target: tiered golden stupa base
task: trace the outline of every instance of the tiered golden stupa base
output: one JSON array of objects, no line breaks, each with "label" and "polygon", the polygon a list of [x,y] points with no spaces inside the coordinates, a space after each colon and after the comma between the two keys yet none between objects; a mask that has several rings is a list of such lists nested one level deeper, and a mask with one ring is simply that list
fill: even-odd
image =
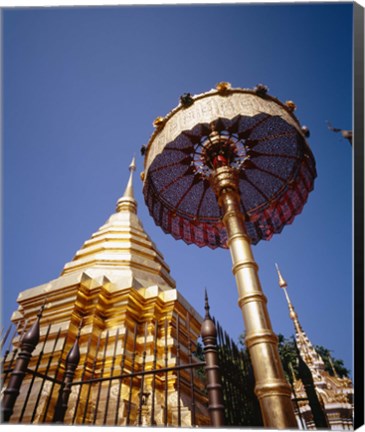
[{"label": "tiered golden stupa base", "polygon": [[[82,381],[86,384],[72,386],[64,424],[127,425],[151,425],[152,411],[155,425],[171,425],[192,426],[192,403],[194,403],[195,424],[208,425],[209,421],[203,383],[194,375],[194,401],[192,401],[190,370],[172,371],[145,375],[143,385],[143,404],[140,404],[141,376],[129,377],[130,372],[145,371],[173,367],[195,361],[190,353],[196,350],[202,319],[175,288],[162,290],[156,285],[145,288],[119,288],[105,277],[92,278],[84,271],[79,282],[68,285],[72,279],[70,275],[21,293],[20,310],[13,314],[13,321],[23,320],[23,316],[35,316],[40,306],[46,301],[40,328],[41,339],[33,355],[29,368],[33,370],[39,361],[38,371],[50,377],[60,377],[65,369],[65,361],[79,331],[80,360],[73,382]],[[29,376],[23,382],[22,391],[17,400],[11,423],[18,423],[29,386],[33,386],[31,395],[41,394],[38,403],[35,397],[28,400],[27,408],[21,419],[22,423],[52,422],[60,386],[49,381],[43,382],[39,377],[34,380]],[[125,375],[122,381],[118,379],[90,384],[87,380]],[[167,414],[165,411],[167,395]]]}]

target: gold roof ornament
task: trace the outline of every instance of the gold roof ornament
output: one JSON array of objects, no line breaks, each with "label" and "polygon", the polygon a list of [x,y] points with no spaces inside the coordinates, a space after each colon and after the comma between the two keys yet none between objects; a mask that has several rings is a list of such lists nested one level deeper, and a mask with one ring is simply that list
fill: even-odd
[{"label": "gold roof ornament", "polygon": [[297,107],[296,108],[296,104],[293,101],[289,100],[285,102],[286,107],[287,106],[289,110],[293,112],[294,111],[295,111]]},{"label": "gold roof ornament", "polygon": [[220,92],[224,92],[230,89],[231,89],[231,84],[228,82],[223,81],[216,84],[216,89]]},{"label": "gold roof ornament", "polygon": [[153,126],[156,128],[161,127],[164,123],[165,120],[164,117],[160,116],[156,118],[153,122]]}]

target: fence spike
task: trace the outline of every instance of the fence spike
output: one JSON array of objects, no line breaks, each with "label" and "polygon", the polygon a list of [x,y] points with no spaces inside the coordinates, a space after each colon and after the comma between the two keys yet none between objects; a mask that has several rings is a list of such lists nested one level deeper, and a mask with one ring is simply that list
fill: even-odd
[{"label": "fence spike", "polygon": [[[61,352],[58,359],[57,366],[55,373],[55,377],[58,372],[60,368],[63,356],[64,353],[67,345],[67,337],[65,337],[63,343],[62,347]],[[56,382],[54,381],[53,380],[52,386],[49,397],[48,398],[46,407],[44,411],[43,419],[43,423],[45,421],[49,408],[52,398],[52,397]],[[61,331],[61,326],[60,329]]]},{"label": "fence spike", "polygon": [[[96,345],[95,356],[93,362],[91,376],[91,378],[94,378],[96,369],[97,361],[101,343],[101,332],[98,337],[97,343]],[[91,392],[92,385],[90,383],[89,385],[86,399],[85,406],[82,420],[82,424],[86,423],[85,422],[86,417],[87,413],[87,409],[89,405],[89,401]]]},{"label": "fence spike", "polygon": [[[142,407],[144,403],[145,394],[144,391],[144,373],[141,377],[140,387],[139,398],[138,420],[138,426],[142,425]],[[144,349],[142,355],[142,372],[146,371],[145,370],[146,354],[147,334],[147,322],[146,320],[144,327]]]},{"label": "fence spike", "polygon": [[21,340],[20,348],[20,352],[16,361],[14,369],[11,373],[9,380],[8,386],[4,392],[2,407],[3,420],[7,423],[12,415],[15,403],[20,391],[20,387],[25,375],[33,352],[39,341],[39,326],[44,306],[42,306],[37,316],[37,318],[30,329]]},{"label": "fence spike", "polygon": [[[168,373],[166,370],[165,374],[164,391],[165,402],[164,405],[164,425],[166,428],[168,421]],[[167,318],[165,318],[164,327],[164,333],[165,331],[164,338],[165,343],[164,350],[164,354],[165,368],[169,367],[168,366],[168,347],[167,343],[168,323]]]},{"label": "fence spike", "polygon": [[[196,417],[195,396],[194,371],[192,370],[194,369],[190,369],[190,377],[191,399],[191,421],[193,428],[196,424]],[[188,312],[187,311],[186,318],[186,322],[188,338],[188,347],[189,363],[192,363],[192,345],[191,341],[190,322],[190,316]]]},{"label": "fence spike", "polygon": [[[87,365],[87,361],[89,356],[92,340],[92,333],[90,333],[88,340],[87,347],[85,355],[85,359],[83,363],[83,369],[81,377],[81,381],[83,381],[86,373]],[[72,424],[74,424],[77,416],[77,413],[80,401],[82,388],[82,384],[81,383],[79,390],[76,402],[73,416],[72,420]]]},{"label": "fence spike", "polygon": [[[176,365],[180,367],[180,319],[179,314],[177,314],[176,323],[176,336],[177,342],[176,351],[177,349],[176,356]],[[177,386],[178,408],[178,427],[181,427],[181,402],[180,398],[181,392],[181,376],[180,371],[178,368],[177,375]]]},{"label": "fence spike", "polygon": [[[38,356],[38,357],[34,372],[38,372],[38,369],[41,363],[41,361],[43,357],[45,346],[50,332],[51,324],[49,324],[46,332],[41,350]],[[29,385],[27,393],[23,406],[20,417],[18,421],[21,423],[25,412],[25,409],[27,405],[34,383],[36,375],[34,374]]]},{"label": "fence spike", "polygon": [[[205,369],[207,376],[207,387],[209,404],[208,408],[211,420],[212,427],[222,427],[224,424],[224,410],[222,388],[218,357],[217,342],[217,330],[209,314],[209,306],[206,299],[206,315],[201,327],[201,334],[204,346],[204,352],[206,364]],[[189,340],[190,338],[190,330],[189,332]]]},{"label": "fence spike", "polygon": [[[103,376],[105,367],[106,359],[106,355],[108,347],[109,337],[109,330],[107,330],[104,345],[103,358],[101,372],[101,376]],[[101,394],[102,382],[99,382],[97,397],[95,405],[93,421],[93,424],[95,424],[97,418],[99,405],[100,399]]]},{"label": "fence spike", "polygon": [[114,345],[112,361],[110,372],[110,376],[111,378],[109,381],[107,393],[107,397],[104,415],[104,424],[107,424],[107,416],[109,408],[110,393],[111,389],[112,379],[114,372],[116,357],[117,346],[119,337],[119,328],[118,328],[116,333]]},{"label": "fence spike", "polygon": [[[124,339],[123,344],[123,349],[121,361],[120,366],[120,374],[123,375],[126,356],[126,351],[128,335],[128,327],[125,327]],[[122,378],[119,380],[118,393],[118,394],[116,402],[116,408],[115,419],[114,421],[115,425],[118,425],[119,408],[120,402],[122,383],[123,379]]]},{"label": "fence spike", "polygon": [[[61,331],[61,327],[59,327],[54,343],[51,356],[49,357],[47,365],[45,370],[44,375],[37,398],[35,404],[30,423],[33,423],[36,413],[38,405],[39,402],[41,397],[44,385],[47,375],[48,377],[48,372],[52,361],[54,352],[57,345],[58,341]],[[52,391],[49,393],[52,394]]]},{"label": "fence spike", "polygon": [[[134,331],[133,351],[132,356],[131,372],[133,373],[134,371],[135,363],[136,351],[137,331],[138,330],[137,326],[137,322],[135,322]],[[126,422],[128,426],[130,423],[131,405],[132,397],[132,393],[133,377],[131,374],[130,381],[130,385],[129,394],[128,405],[127,418]]]},{"label": "fence spike", "polygon": [[78,364],[80,359],[79,341],[81,329],[81,323],[80,323],[77,335],[73,345],[67,355],[66,360],[66,367],[65,378],[63,383],[60,388],[59,395],[53,420],[54,423],[63,423],[68,403],[69,398],[71,391],[71,386],[75,373]]},{"label": "fence spike", "polygon": [[[155,413],[155,388],[156,382],[155,384],[156,378],[156,374],[153,374],[152,385],[152,396],[151,417],[151,426],[152,426],[156,425],[155,418],[154,419]],[[156,319],[155,323],[154,342],[154,351],[153,364],[152,369],[154,370],[156,369],[157,361],[157,347],[158,327],[158,322]]]},{"label": "fence spike", "polygon": [[5,344],[11,330],[12,326],[12,325],[11,323],[7,330],[4,336],[1,341],[0,350],[2,350]]}]

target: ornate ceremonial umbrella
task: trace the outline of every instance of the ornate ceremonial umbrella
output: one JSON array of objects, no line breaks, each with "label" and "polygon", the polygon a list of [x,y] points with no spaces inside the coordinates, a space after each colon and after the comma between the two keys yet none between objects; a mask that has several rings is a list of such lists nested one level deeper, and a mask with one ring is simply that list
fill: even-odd
[{"label": "ornate ceremonial umbrella", "polygon": [[265,426],[276,428],[297,427],[290,399],[290,388],[285,380],[277,349],[277,338],[272,329],[266,306],[266,298],[262,291],[257,273],[257,267],[250,246],[262,239],[270,239],[274,233],[278,233],[300,213],[312,188],[316,174],[314,158],[306,141],[308,130],[300,125],[293,113],[295,106],[292,102],[283,103],[268,94],[266,86],[258,85],[252,90],[231,87],[228,83],[219,83],[214,90],[195,96],[186,93],[180,99],[180,104],[165,117],[157,117],[154,124],[156,128],[145,150],[145,166],[143,174],[145,201],[154,220],[164,231],[185,242],[202,246],[230,248],[239,295],[239,302],[245,323],[246,333],[246,345],[250,352],[256,379],[256,391],[260,404]]}]

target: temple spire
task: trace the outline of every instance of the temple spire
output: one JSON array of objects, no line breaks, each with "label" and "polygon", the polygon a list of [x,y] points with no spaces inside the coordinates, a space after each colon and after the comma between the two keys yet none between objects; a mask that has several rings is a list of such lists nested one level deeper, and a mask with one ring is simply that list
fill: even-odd
[{"label": "temple spire", "polygon": [[317,373],[318,369],[323,369],[324,365],[323,361],[314,348],[311,343],[306,334],[303,330],[301,326],[296,312],[295,311],[287,292],[287,283],[281,274],[281,273],[277,264],[275,264],[277,271],[279,279],[279,285],[284,291],[286,299],[288,304],[290,317],[293,321],[296,333],[296,342],[302,357],[307,364],[311,368],[315,368],[314,373]]},{"label": "temple spire", "polygon": [[210,319],[211,319],[210,312],[209,300],[208,299],[207,289],[205,289],[205,320]]},{"label": "temple spire", "polygon": [[328,358],[333,374],[336,378],[340,378],[339,377],[335,368],[332,360],[331,355],[329,355]]},{"label": "temple spire", "polygon": [[129,167],[130,175],[123,196],[117,201],[116,210],[98,230],[92,234],[90,238],[84,242],[71,261],[65,264],[62,275],[70,274],[75,272],[106,276],[110,281],[118,280],[119,286],[135,286],[133,287],[156,285],[163,290],[175,288],[176,284],[170,274],[170,270],[163,257],[145,231],[137,213],[137,202],[134,196],[133,185],[133,175],[136,168],[134,157]]},{"label": "temple spire", "polygon": [[126,211],[131,211],[135,213],[137,212],[137,203],[134,196],[133,181],[133,174],[136,169],[135,158],[134,156],[129,167],[130,174],[128,182],[126,188],[122,197],[118,200],[116,210],[118,212],[128,210]]},{"label": "temple spire", "polygon": [[299,334],[303,332],[299,322],[298,317],[292,304],[287,291],[287,283],[283,277],[280,271],[277,263],[275,263],[279,279],[279,286],[283,289],[288,305],[290,318],[293,320],[296,332]]}]

